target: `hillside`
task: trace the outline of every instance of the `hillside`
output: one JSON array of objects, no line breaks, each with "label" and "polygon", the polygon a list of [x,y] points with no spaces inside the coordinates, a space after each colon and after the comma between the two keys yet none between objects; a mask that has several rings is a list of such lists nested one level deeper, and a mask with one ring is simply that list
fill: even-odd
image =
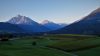
[{"label": "hillside", "polygon": [[53,31],[49,33],[62,34],[67,34],[65,33],[72,34],[91,34],[89,35],[94,34],[95,34],[99,35],[100,31],[100,8],[97,9],[90,13],[90,14],[79,21],[77,21],[61,29],[54,31]]},{"label": "hillside", "polygon": [[24,30],[16,25],[8,23],[0,22],[0,33],[4,32],[17,33],[22,33]]}]

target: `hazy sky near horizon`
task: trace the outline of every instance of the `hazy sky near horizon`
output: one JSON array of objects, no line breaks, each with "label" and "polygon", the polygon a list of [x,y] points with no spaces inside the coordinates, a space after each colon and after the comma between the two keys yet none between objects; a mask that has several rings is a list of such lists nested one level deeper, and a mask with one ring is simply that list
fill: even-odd
[{"label": "hazy sky near horizon", "polygon": [[43,21],[44,20],[48,20],[59,23],[71,23],[82,18],[83,17],[87,15],[92,11],[99,7],[100,7],[100,0],[0,0],[0,22],[4,21],[2,22],[6,21],[19,14],[25,16],[29,17],[33,20],[39,22]]}]

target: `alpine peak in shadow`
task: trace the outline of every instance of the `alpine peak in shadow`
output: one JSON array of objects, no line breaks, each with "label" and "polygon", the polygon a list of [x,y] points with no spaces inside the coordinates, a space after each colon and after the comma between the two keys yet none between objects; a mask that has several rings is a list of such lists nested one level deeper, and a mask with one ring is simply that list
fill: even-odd
[{"label": "alpine peak in shadow", "polygon": [[97,9],[92,12],[87,16],[83,18],[79,21],[77,21],[61,29],[55,31],[49,32],[51,33],[55,34],[53,33],[57,34],[59,33],[60,34],[67,34],[65,33],[70,34],[91,34],[89,35],[96,34],[94,35],[98,34],[96,35],[100,34],[100,8]]},{"label": "alpine peak in shadow", "polygon": [[0,22],[0,34],[5,32],[10,33],[23,33],[24,30],[17,26],[17,25],[4,22]]}]

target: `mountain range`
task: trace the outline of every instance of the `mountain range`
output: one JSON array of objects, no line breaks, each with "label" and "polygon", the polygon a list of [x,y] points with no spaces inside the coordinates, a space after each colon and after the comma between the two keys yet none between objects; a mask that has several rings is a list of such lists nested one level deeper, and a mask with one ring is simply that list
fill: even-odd
[{"label": "mountain range", "polygon": [[55,30],[62,28],[66,26],[67,26],[67,24],[61,23],[56,23],[46,20],[45,20],[41,23],[40,24],[42,25],[52,30],[52,31]]},{"label": "mountain range", "polygon": [[49,32],[49,33],[56,34],[90,34],[91,35],[96,34],[94,35],[98,34],[96,35],[100,34],[100,8],[97,9],[92,12],[87,16],[78,21],[75,22],[61,29],[54,31]]},{"label": "mountain range", "polygon": [[6,22],[13,24],[15,24],[26,31],[27,32],[34,32],[32,33],[41,32],[45,32],[50,30],[44,26],[43,26],[40,24],[34,21],[28,17],[19,15],[17,16],[12,18],[8,21]]},{"label": "mountain range", "polygon": [[88,15],[83,18],[80,20],[76,21],[73,23],[69,25],[65,24],[59,24],[46,20],[45,19],[42,23],[38,23],[31,19],[31,18],[24,16],[18,15],[14,17],[13,17],[9,20],[6,22],[0,22],[0,33],[4,32],[19,33],[41,33],[45,34],[43,33],[54,34],[87,34],[94,35],[92,34],[97,35],[99,35],[100,33],[100,8],[99,8],[95,10]]},{"label": "mountain range", "polygon": [[12,17],[9,21],[8,19],[7,23],[16,25],[25,31],[22,32],[28,32],[35,33],[46,32],[54,30],[56,30],[65,26],[65,24],[61,24],[61,25],[55,23],[47,20],[45,20],[41,23],[38,23],[31,19],[31,18],[24,16],[18,15],[14,17]]}]

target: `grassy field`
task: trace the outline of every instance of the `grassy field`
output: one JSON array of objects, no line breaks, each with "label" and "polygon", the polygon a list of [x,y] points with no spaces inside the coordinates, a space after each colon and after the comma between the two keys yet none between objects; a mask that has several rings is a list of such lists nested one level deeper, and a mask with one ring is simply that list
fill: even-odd
[{"label": "grassy field", "polygon": [[86,49],[88,50],[83,50],[75,52],[73,53],[76,54],[79,56],[100,56],[100,47],[94,47],[96,48]]},{"label": "grassy field", "polygon": [[[0,43],[0,56],[67,56],[65,55],[69,56],[73,56],[73,54],[70,54],[66,52],[55,49],[44,47],[44,46],[39,44],[36,46],[34,46],[32,45],[33,39],[17,39],[19,40],[15,40],[7,42]],[[40,41],[45,41],[43,40],[42,40]],[[35,39],[34,41],[36,41]]]},{"label": "grassy field", "polygon": [[[67,35],[62,34],[60,35],[52,35],[40,36],[36,38],[32,37],[34,36],[30,37],[27,37],[19,39],[12,40],[7,42],[3,42],[1,43],[0,41],[0,56],[96,56],[100,55],[100,38],[96,36],[83,35],[79,35],[65,34]],[[36,45],[32,45],[32,42],[36,42]]]},{"label": "grassy field", "polygon": [[62,40],[64,41],[58,41],[48,46],[55,48],[61,49],[67,51],[77,51],[78,50],[91,48],[96,46],[100,46],[100,39],[96,38],[98,39],[92,38],[88,38],[90,39],[79,40],[75,41],[77,40],[68,41]]},{"label": "grassy field", "polygon": [[96,56],[100,55],[100,37],[95,36],[91,36],[87,35],[89,36],[85,35],[50,35],[50,37],[48,37],[49,39],[53,41],[53,43],[48,45],[48,47],[57,49],[61,50],[75,54],[79,56]]}]

